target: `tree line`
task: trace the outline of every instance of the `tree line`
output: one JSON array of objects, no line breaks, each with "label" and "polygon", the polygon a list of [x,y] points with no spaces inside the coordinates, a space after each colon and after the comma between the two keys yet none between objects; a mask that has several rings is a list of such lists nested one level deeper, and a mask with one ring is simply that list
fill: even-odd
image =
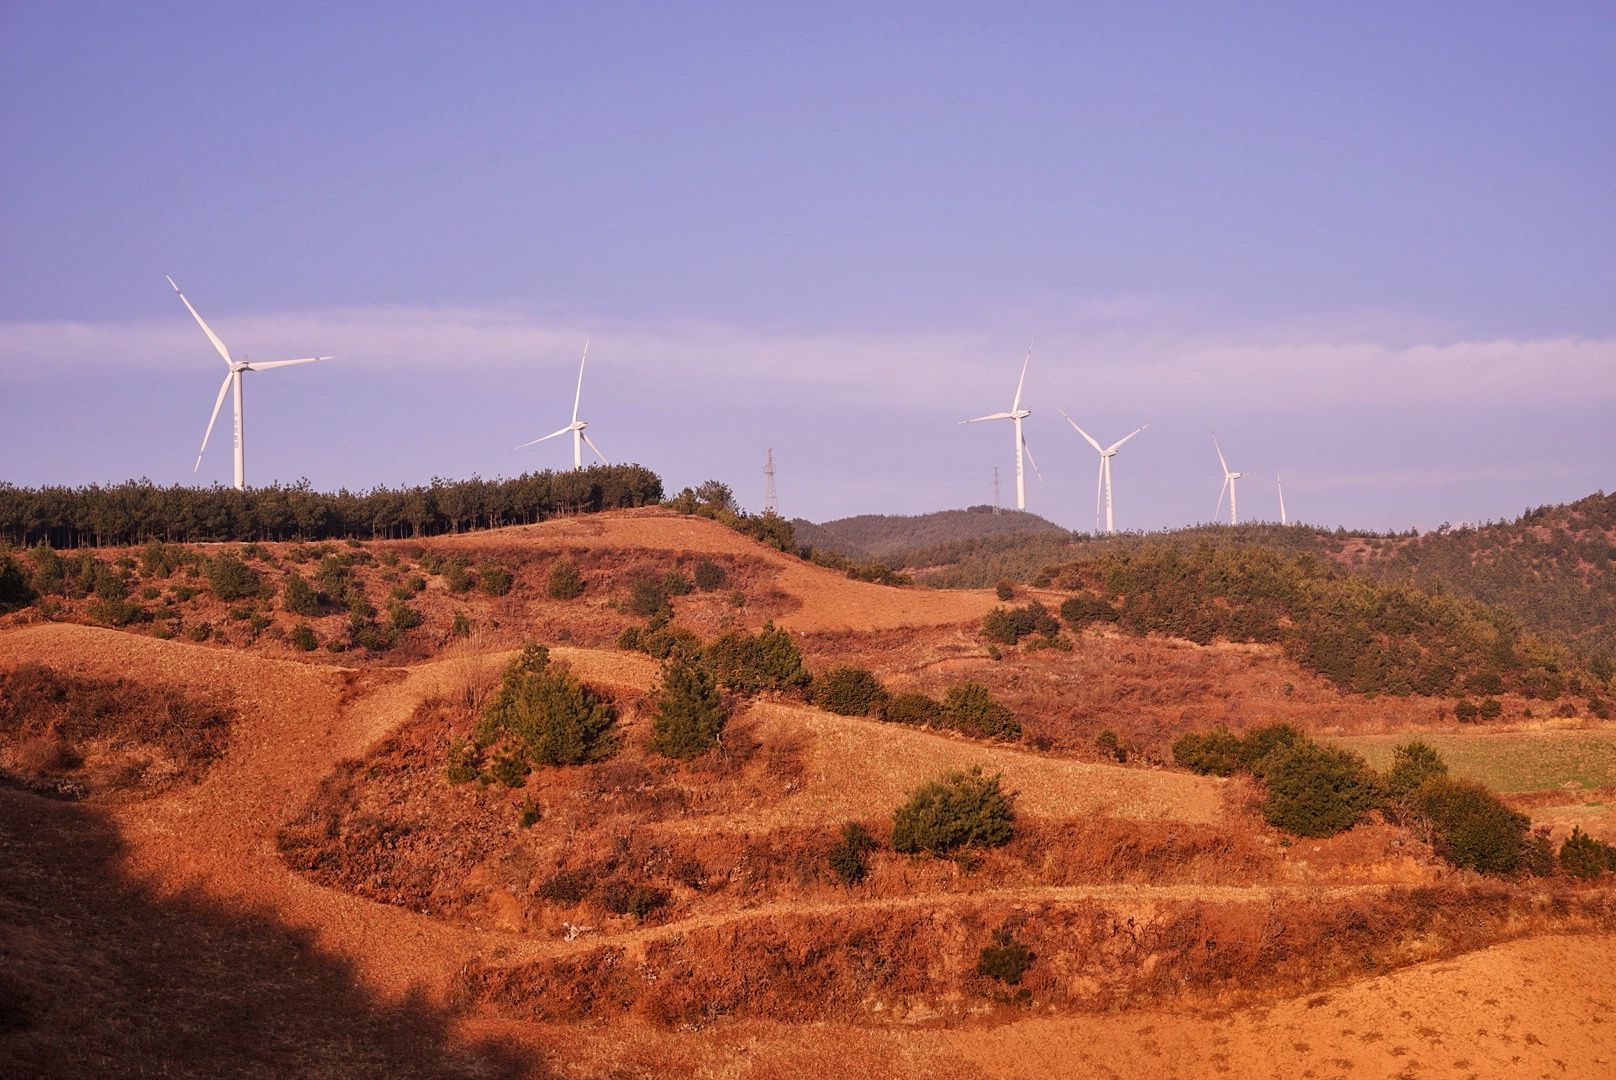
[{"label": "tree line", "polygon": [[538,522],[553,516],[656,504],[664,496],[660,477],[640,465],[599,465],[575,471],[525,473],[514,478],[447,480],[435,477],[429,484],[395,488],[378,486],[366,491],[318,492],[304,479],[293,485],[255,488],[160,486],[144,479],[109,485],[22,487],[0,482],[0,539],[18,546],[47,545],[56,548],[135,545],[149,542],[258,541],[313,541],[352,538],[398,539]]}]

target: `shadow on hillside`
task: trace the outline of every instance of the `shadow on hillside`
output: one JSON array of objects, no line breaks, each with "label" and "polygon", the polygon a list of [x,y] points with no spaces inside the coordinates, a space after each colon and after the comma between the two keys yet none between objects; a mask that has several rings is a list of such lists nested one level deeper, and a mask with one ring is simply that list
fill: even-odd
[{"label": "shadow on hillside", "polygon": [[416,997],[401,1003],[381,1002],[360,986],[348,961],[313,947],[309,934],[280,924],[270,913],[230,913],[206,897],[157,898],[118,872],[121,842],[112,824],[95,808],[54,802],[18,791],[0,790],[0,1076],[161,1076],[502,1077],[545,1075],[541,1060],[506,1044],[455,1041],[450,1032],[452,1016]]}]

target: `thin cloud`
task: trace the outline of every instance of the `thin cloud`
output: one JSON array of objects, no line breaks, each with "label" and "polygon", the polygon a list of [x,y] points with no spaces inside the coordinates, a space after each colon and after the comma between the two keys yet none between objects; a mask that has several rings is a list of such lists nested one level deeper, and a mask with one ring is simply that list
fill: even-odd
[{"label": "thin cloud", "polygon": [[[707,376],[755,393],[758,384],[801,388],[815,400],[902,411],[1008,405],[1023,349],[1000,331],[862,334],[771,334],[710,322],[639,326],[603,326],[493,308],[374,308],[211,318],[214,327],[237,354],[264,359],[334,353],[345,368],[394,372],[483,369],[564,370],[573,365],[586,337],[599,364],[640,376]],[[1529,340],[1410,340],[1409,327],[1375,326],[1385,337],[1352,336],[1347,326],[1331,325],[1337,337],[1310,335],[1298,324],[1201,332],[1173,325],[1169,314],[1144,298],[1092,304],[1074,327],[1038,334],[1027,394],[1036,409],[1100,400],[1133,406],[1227,408],[1302,408],[1321,405],[1450,407],[1616,401],[1616,340],[1571,337]],[[204,371],[218,361],[182,310],[170,319],[122,323],[0,322],[0,378],[32,382],[77,369],[108,371]]]}]

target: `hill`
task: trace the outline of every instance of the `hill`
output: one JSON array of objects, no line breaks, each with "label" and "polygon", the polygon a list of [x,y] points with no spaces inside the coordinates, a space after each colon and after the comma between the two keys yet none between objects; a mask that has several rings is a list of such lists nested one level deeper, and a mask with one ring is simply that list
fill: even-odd
[{"label": "hill", "polygon": [[798,545],[829,550],[852,559],[880,561],[896,569],[917,565],[910,557],[911,552],[951,544],[969,542],[988,537],[1065,538],[1073,535],[1067,530],[1033,513],[980,506],[943,511],[919,515],[862,515],[816,524],[800,519],[793,520]]},{"label": "hill", "polygon": [[[1616,920],[1609,886],[1549,876],[1487,879],[1449,865],[1418,828],[1372,814],[1347,833],[1299,842],[1262,821],[1256,780],[1195,775],[1169,764],[1176,735],[1222,723],[1239,732],[1281,720],[1318,735],[1446,731],[1459,746],[1494,729],[1454,723],[1451,700],[1342,686],[1270,631],[1321,624],[1336,606],[1406,620],[1410,656],[1448,648],[1469,665],[1498,626],[1472,604],[1363,582],[1311,555],[1251,557],[1246,549],[1062,570],[1014,603],[1116,602],[1122,630],[1099,618],[1003,649],[983,635],[1000,603],[990,590],[876,586],[763,545],[710,519],[647,508],[410,540],[132,547],[15,558],[34,598],[1,621],[0,770],[27,781],[85,775],[75,803],[32,793],[70,789],[32,781],[0,792],[0,951],[19,960],[0,975],[0,1065],[22,1074],[83,1073],[134,1060],[165,1076],[230,1072],[230,1046],[264,1057],[261,1075],[790,1075],[1063,1075],[1074,1052],[1116,1076],[1160,1076],[1165,1057],[1212,1069],[1234,1048],[1276,1055],[1296,1072],[1422,1062],[1421,1075],[1463,1075],[1511,1055],[1595,1074],[1614,1048],[1580,1004],[1556,1021],[1551,1002],[1590,999]],[[724,690],[722,736],[690,759],[660,753],[655,738],[679,665],[744,653],[772,623],[774,646],[800,658],[814,684]],[[1011,794],[1007,842],[915,855],[896,842],[896,810],[947,773],[979,767]],[[1512,753],[1531,753],[1543,647],[1521,634],[1500,695]],[[524,738],[575,697],[609,728],[590,752],[557,765],[526,754]],[[1545,962],[1553,968],[1493,1036],[1468,1031],[1505,1018],[1453,994]],[[1555,840],[1598,819],[1555,770],[1540,770],[1517,805],[1551,808]],[[956,698],[1006,706],[1016,722],[996,739],[899,710]],[[892,707],[846,708],[821,692],[843,667],[864,668]],[[1466,1059],[1432,1043],[1430,1024],[1466,1033]],[[298,986],[309,988],[283,1031],[272,1002]],[[488,717],[523,700],[512,726],[490,735]],[[174,1000],[176,1016],[141,1021]]]}]

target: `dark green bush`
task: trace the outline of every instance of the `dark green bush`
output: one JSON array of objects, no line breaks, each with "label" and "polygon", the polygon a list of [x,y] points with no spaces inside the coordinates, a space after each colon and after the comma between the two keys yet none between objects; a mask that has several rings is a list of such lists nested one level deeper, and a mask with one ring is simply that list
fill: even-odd
[{"label": "dark green bush", "polygon": [[881,719],[890,722],[919,726],[939,726],[945,723],[946,715],[943,703],[921,692],[904,692],[889,697],[881,711]]},{"label": "dark green bush", "polygon": [[1519,867],[1530,823],[1529,817],[1512,810],[1490,791],[1476,783],[1439,777],[1426,782],[1413,796],[1413,807],[1429,825],[1434,849],[1444,858],[1459,867],[1491,874],[1510,874]]},{"label": "dark green bush", "polygon": [[1374,776],[1360,755],[1305,742],[1274,751],[1264,762],[1268,794],[1261,808],[1265,819],[1274,826],[1297,835],[1309,837],[1331,836],[1352,827],[1377,801],[1378,791]]},{"label": "dark green bush", "polygon": [[1097,735],[1095,741],[1096,749],[1103,755],[1111,758],[1120,763],[1126,762],[1128,755],[1127,749],[1122,745],[1116,731],[1109,729],[1104,729]]},{"label": "dark green bush", "polygon": [[683,658],[674,658],[664,665],[661,682],[654,699],[652,749],[669,757],[687,760],[715,746],[728,719],[728,709],[712,675],[703,665]]},{"label": "dark green bush", "polygon": [[639,575],[630,582],[628,599],[624,602],[624,609],[630,613],[650,618],[671,616],[672,610],[663,583],[659,578],[649,575]]},{"label": "dark green bush", "polygon": [[994,931],[992,943],[980,950],[976,973],[1009,985],[1018,985],[1036,956],[1026,946],[1014,939],[1011,929],[1007,925]]},{"label": "dark green bush", "polygon": [[521,785],[531,770],[525,758],[524,752],[519,748],[511,748],[495,754],[485,774],[485,782],[494,782],[513,788]]},{"label": "dark green bush", "polygon": [[585,590],[585,581],[575,564],[566,560],[559,560],[552,566],[547,579],[546,592],[551,599],[568,600],[578,597]]},{"label": "dark green bush", "polygon": [[1060,608],[1060,616],[1075,630],[1096,623],[1116,623],[1119,617],[1118,611],[1102,597],[1087,593],[1070,597],[1063,602]]},{"label": "dark green bush", "polygon": [[982,635],[992,641],[1013,645],[1025,637],[1035,633],[1047,638],[1053,638],[1059,633],[1060,627],[1059,623],[1040,602],[1034,601],[1023,607],[1007,609],[996,607],[983,618]]},{"label": "dark green bush", "polygon": [[484,592],[494,596],[503,596],[508,594],[513,586],[514,578],[510,570],[497,564],[485,564],[478,569],[478,583]]},{"label": "dark green bush", "polygon": [[980,767],[973,767],[969,772],[951,771],[917,789],[893,815],[892,847],[899,852],[946,854],[964,847],[986,847],[999,846],[1009,842],[1014,832],[1013,796],[1002,791],[1000,775],[985,776]]},{"label": "dark green bush", "polygon": [[849,886],[859,884],[869,875],[868,854],[879,845],[862,823],[850,822],[844,825],[840,839],[827,855],[827,860],[832,871],[842,883]]},{"label": "dark green bush", "polygon": [[446,587],[449,592],[457,594],[468,592],[473,586],[474,582],[466,556],[456,555],[447,558],[443,571]]},{"label": "dark green bush", "polygon": [[770,621],[756,634],[732,632],[715,639],[706,649],[707,658],[719,684],[729,689],[745,692],[797,689],[811,681],[796,641],[789,632],[776,628]]},{"label": "dark green bush", "polygon": [[1220,728],[1207,733],[1186,733],[1175,741],[1172,748],[1173,760],[1181,766],[1203,775],[1229,776],[1243,766],[1242,740],[1225,729]]},{"label": "dark green bush", "polygon": [[318,647],[318,639],[312,628],[306,624],[298,624],[289,633],[288,640],[292,647],[304,651],[312,651]]},{"label": "dark green bush", "polygon": [[1273,724],[1258,727],[1249,731],[1239,741],[1238,757],[1241,767],[1259,777],[1265,776],[1264,762],[1277,751],[1288,749],[1309,741],[1301,731],[1288,724]]},{"label": "dark green bush", "polygon": [[1430,780],[1448,775],[1448,767],[1434,748],[1422,740],[1412,740],[1396,747],[1393,752],[1393,762],[1384,779],[1383,784],[1387,796],[1393,799],[1405,799]]},{"label": "dark green bush", "polygon": [[1013,583],[1006,581],[1001,581],[996,584],[995,589],[996,595],[999,600],[1007,602],[1013,599],[1015,595],[1015,591]]},{"label": "dark green bush", "polygon": [[1502,712],[1502,704],[1497,698],[1487,698],[1478,705],[1478,712],[1481,719],[1486,720],[1498,719]]},{"label": "dark green bush", "polygon": [[302,616],[311,616],[317,614],[319,607],[319,601],[315,590],[299,572],[293,571],[285,577],[282,589],[282,608],[289,613]]},{"label": "dark green bush", "polygon": [[0,556],[0,613],[28,606],[35,600],[35,591],[30,579],[31,575],[26,572],[20,562],[9,552],[2,552]]},{"label": "dark green bush", "polygon": [[707,558],[697,562],[693,569],[694,583],[697,589],[704,591],[711,591],[718,588],[725,582],[727,575],[723,567]]},{"label": "dark green bush", "polygon": [[1013,712],[994,698],[987,687],[972,680],[948,689],[943,706],[947,726],[973,737],[1009,740],[1018,739],[1022,733],[1021,724]]},{"label": "dark green bush", "polygon": [[597,896],[605,910],[618,915],[629,915],[641,921],[668,904],[670,897],[665,890],[641,884],[636,884],[620,879],[614,879],[602,884]]},{"label": "dark green bush", "polygon": [[844,665],[831,668],[814,675],[810,686],[814,705],[831,712],[848,716],[867,716],[877,711],[885,701],[887,693],[870,669]]},{"label": "dark green bush", "polygon": [[1455,706],[1455,717],[1462,722],[1474,722],[1479,717],[1479,710],[1475,703],[1467,699],[1460,699]]},{"label": "dark green bush", "polygon": [[388,602],[387,606],[389,625],[394,633],[402,633],[422,624],[424,618],[422,614],[401,600],[393,599]]},{"label": "dark green bush", "polygon": [[694,588],[693,582],[678,570],[670,570],[663,575],[661,582],[665,594],[669,596],[684,596],[690,594]]},{"label": "dark green bush", "polygon": [[1616,847],[1593,838],[1582,832],[1579,826],[1574,826],[1572,833],[1562,844],[1559,853],[1559,864],[1566,873],[1584,880],[1590,880],[1611,872],[1616,872]]},{"label": "dark green bush", "polygon": [[219,599],[226,601],[250,598],[259,595],[261,588],[260,574],[241,560],[230,555],[220,555],[207,561],[205,572],[210,588]]},{"label": "dark green bush", "polygon": [[478,724],[478,740],[483,746],[506,738],[518,747],[528,762],[547,765],[578,764],[604,756],[610,749],[609,733],[616,720],[616,708],[578,680],[564,665],[550,662],[547,648],[531,644],[507,668],[500,686]]}]

